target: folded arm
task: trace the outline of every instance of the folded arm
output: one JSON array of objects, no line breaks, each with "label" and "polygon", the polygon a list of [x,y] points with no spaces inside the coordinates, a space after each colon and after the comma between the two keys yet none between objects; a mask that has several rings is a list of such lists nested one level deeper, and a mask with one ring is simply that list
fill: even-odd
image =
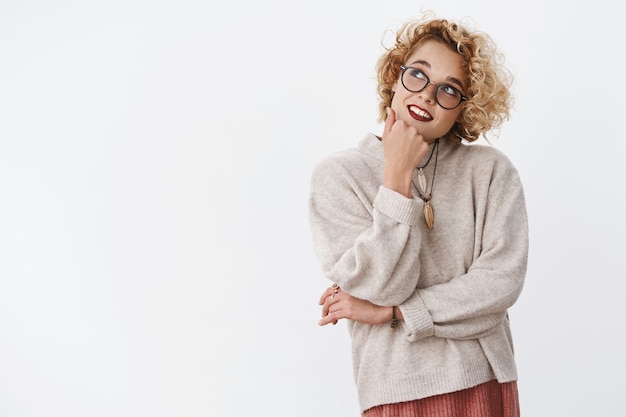
[{"label": "folded arm", "polygon": [[390,306],[402,303],[413,293],[418,281],[420,268],[419,253],[421,236],[417,226],[419,207],[417,202],[387,188],[381,186],[375,196],[369,196],[340,164],[331,159],[318,166],[313,175],[309,210],[314,247],[325,276],[338,284],[348,294],[381,306]]},{"label": "folded arm", "polygon": [[482,232],[482,247],[480,253],[465,274],[456,277],[445,283],[417,289],[400,307],[409,332],[408,339],[414,341],[430,336],[435,336],[456,339],[470,339],[485,336],[497,329],[507,318],[507,309],[515,303],[522,289],[526,271],[528,252],[528,230],[526,210],[522,188],[518,178],[514,176],[509,186],[502,188],[502,193],[494,197],[488,206],[485,216]]}]

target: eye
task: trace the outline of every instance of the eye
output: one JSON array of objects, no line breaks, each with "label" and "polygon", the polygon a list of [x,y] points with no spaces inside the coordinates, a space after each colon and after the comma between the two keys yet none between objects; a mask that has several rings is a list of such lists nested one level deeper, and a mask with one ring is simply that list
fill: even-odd
[{"label": "eye", "polygon": [[410,71],[410,75],[415,78],[422,80],[428,80],[428,79],[425,73],[419,69],[415,68],[411,68]]},{"label": "eye", "polygon": [[439,90],[450,96],[455,97],[461,96],[461,94],[456,88],[451,86],[452,85],[444,84],[439,86]]}]

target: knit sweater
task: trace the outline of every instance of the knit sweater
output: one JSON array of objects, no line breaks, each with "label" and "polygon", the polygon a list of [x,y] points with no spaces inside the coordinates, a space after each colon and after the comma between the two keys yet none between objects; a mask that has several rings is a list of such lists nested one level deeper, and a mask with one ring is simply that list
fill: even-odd
[{"label": "knit sweater", "polygon": [[[434,210],[434,227],[428,230],[423,215],[423,203],[415,191],[412,200],[383,186],[384,158],[382,143],[374,134],[368,134],[356,148],[336,153],[317,164],[312,175],[309,209],[314,248],[324,274],[349,294],[381,306],[398,306],[404,318],[394,330],[387,324],[374,325],[348,321],[352,341],[353,371],[362,412],[376,405],[414,400],[472,387],[495,378],[501,382],[515,381],[517,376],[507,310],[517,299],[521,291],[526,271],[528,251],[528,226],[523,190],[517,171],[505,155],[493,147],[478,145],[465,145],[450,139],[441,139],[438,152],[424,169],[429,190],[434,172],[435,176],[431,202]],[[418,184],[417,172],[412,180]]]}]

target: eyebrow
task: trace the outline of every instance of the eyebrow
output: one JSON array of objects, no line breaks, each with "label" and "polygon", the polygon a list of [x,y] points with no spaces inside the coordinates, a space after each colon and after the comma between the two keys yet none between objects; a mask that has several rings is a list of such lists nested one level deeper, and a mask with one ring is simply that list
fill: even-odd
[{"label": "eyebrow", "polygon": [[[455,83],[462,89],[466,89],[464,85],[461,81],[454,77],[449,76],[445,79],[450,82]],[[430,63],[424,60],[422,60],[418,59],[409,65],[420,64],[429,69],[431,68],[431,67]]]}]

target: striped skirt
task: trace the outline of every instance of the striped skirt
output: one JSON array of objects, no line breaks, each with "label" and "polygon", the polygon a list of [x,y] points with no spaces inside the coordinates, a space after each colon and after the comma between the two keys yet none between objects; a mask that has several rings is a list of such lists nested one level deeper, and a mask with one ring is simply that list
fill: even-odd
[{"label": "striped skirt", "polygon": [[496,379],[468,389],[412,401],[376,406],[365,411],[362,417],[490,417],[520,417],[518,390],[516,381],[500,384]]}]

